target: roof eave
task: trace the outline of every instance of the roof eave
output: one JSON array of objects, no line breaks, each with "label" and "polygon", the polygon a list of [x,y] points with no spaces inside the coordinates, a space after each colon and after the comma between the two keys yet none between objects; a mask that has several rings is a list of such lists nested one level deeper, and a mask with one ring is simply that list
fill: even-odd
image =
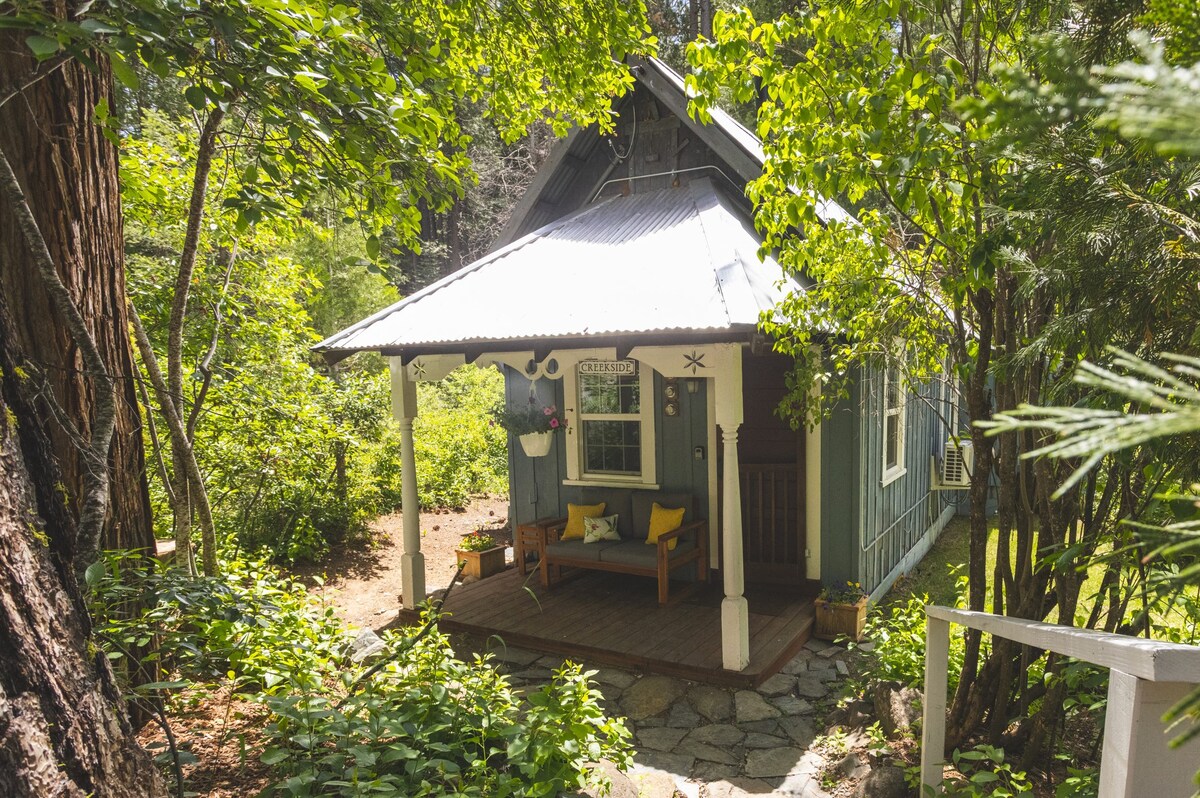
[{"label": "roof eave", "polygon": [[596,335],[567,335],[509,339],[486,339],[361,348],[328,347],[319,351],[329,364],[335,363],[359,352],[375,352],[384,356],[399,356],[406,362],[416,357],[434,355],[463,355],[470,363],[484,353],[521,351],[548,352],[559,349],[603,348],[612,347],[627,351],[639,346],[651,346],[723,343],[749,343],[757,333],[757,324],[735,323],[726,328],[711,330],[671,330],[645,331]]}]

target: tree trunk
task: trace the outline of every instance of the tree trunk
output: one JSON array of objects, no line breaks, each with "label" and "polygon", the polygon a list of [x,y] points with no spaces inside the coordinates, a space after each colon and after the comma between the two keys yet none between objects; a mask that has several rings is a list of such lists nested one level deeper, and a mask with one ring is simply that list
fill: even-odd
[{"label": "tree trunk", "polygon": [[[92,120],[95,106],[104,98],[112,103],[108,75],[91,72],[72,60],[0,107],[0,140],[28,200],[61,279],[82,314],[116,388],[116,428],[109,456],[110,505],[99,544],[104,548],[153,549],[154,540],[125,303],[123,236],[115,149]],[[86,375],[79,348],[66,328],[32,262],[33,254],[18,228],[14,209],[0,196],[0,287],[12,315],[11,345],[25,359],[18,365],[46,390],[37,410],[43,419],[58,413],[74,423],[81,438],[88,439],[97,385]],[[71,432],[60,423],[46,425],[69,506],[78,514],[84,494],[85,458]],[[32,72],[36,65],[23,42],[23,34],[0,36],[0,72],[6,84]]]},{"label": "tree trunk", "polygon": [[76,522],[57,490],[62,478],[57,466],[60,457],[41,413],[28,396],[33,385],[16,370],[24,359],[13,351],[12,324],[0,294],[0,469],[0,795],[22,798],[93,795],[99,798],[137,798],[167,795],[161,776],[135,740],[106,657],[91,646],[89,622],[72,565]]}]

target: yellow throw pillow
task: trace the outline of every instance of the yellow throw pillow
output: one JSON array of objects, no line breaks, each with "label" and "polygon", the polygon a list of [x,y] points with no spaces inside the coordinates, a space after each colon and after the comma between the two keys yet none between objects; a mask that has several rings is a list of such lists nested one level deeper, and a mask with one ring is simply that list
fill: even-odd
[{"label": "yellow throw pillow", "polygon": [[[681,526],[685,512],[685,508],[672,509],[664,508],[654,501],[649,523],[649,532],[646,543],[656,545],[659,536],[676,529]],[[678,543],[678,539],[670,539],[668,543],[668,550],[673,551]]]},{"label": "yellow throw pillow", "polygon": [[559,540],[584,539],[585,531],[582,518],[602,516],[607,503],[602,502],[594,505],[578,505],[568,503],[568,520]]}]

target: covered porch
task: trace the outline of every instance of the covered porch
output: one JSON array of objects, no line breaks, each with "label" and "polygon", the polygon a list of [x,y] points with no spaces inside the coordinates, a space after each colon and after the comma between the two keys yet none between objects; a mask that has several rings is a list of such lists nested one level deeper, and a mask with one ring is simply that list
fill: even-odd
[{"label": "covered porch", "polygon": [[[747,592],[748,663],[741,671],[723,668],[721,629],[722,590],[716,585],[695,591],[681,601],[661,608],[658,604],[652,582],[638,577],[587,571],[549,591],[512,568],[494,577],[453,588],[443,609],[446,614],[440,624],[443,631],[498,638],[506,645],[549,652],[593,664],[610,665],[739,688],[755,688],[794,657],[808,639],[813,620],[812,598],[797,592],[749,588]],[[416,622],[419,612],[405,608],[398,619],[401,624]]]},{"label": "covered porch", "polygon": [[[741,462],[741,451],[770,452],[779,437],[761,424],[774,411],[754,368],[759,319],[789,293],[803,289],[770,259],[759,261],[760,240],[743,208],[707,177],[657,191],[610,197],[547,225],[318,345],[331,361],[363,349],[388,356],[392,379],[392,409],[401,431],[403,505],[418,503],[412,424],[418,413],[416,386],[467,365],[498,368],[505,374],[509,406],[527,402],[562,407],[568,422],[540,467],[510,442],[510,522],[515,527],[565,515],[582,491],[607,487],[648,494],[687,495],[694,517],[707,523],[708,566],[718,572],[713,587],[674,607],[653,603],[653,580],[635,576],[636,590],[617,589],[626,579],[589,572],[578,584],[593,586],[581,594],[574,583],[540,597],[540,608],[513,578],[495,579],[453,595],[445,626],[522,639],[526,645],[553,650],[562,645],[601,661],[611,655],[651,669],[687,668],[692,678],[755,683],[803,644],[807,631],[803,599],[780,599],[820,578],[820,437],[816,429],[786,435],[783,458]],[[425,568],[416,513],[405,513],[401,594],[407,611],[425,600]],[[612,385],[586,388],[622,397],[613,408],[588,409],[582,377],[591,366],[611,367]],[[689,651],[638,648],[679,634]],[[615,444],[584,433],[619,427],[625,436]],[[785,583],[785,587],[754,592],[755,578]],[[609,465],[605,447],[623,450],[621,464]],[[634,597],[649,591],[652,606],[639,606]],[[548,629],[572,630],[569,638],[555,639]]]}]

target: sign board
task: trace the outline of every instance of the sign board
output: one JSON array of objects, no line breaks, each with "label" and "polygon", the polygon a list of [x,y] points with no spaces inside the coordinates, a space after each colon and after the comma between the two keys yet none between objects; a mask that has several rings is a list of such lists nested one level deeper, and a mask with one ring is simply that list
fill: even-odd
[{"label": "sign board", "polygon": [[637,374],[637,360],[626,359],[613,361],[589,360],[581,361],[578,365],[578,374],[583,375],[622,376],[633,376]]}]

